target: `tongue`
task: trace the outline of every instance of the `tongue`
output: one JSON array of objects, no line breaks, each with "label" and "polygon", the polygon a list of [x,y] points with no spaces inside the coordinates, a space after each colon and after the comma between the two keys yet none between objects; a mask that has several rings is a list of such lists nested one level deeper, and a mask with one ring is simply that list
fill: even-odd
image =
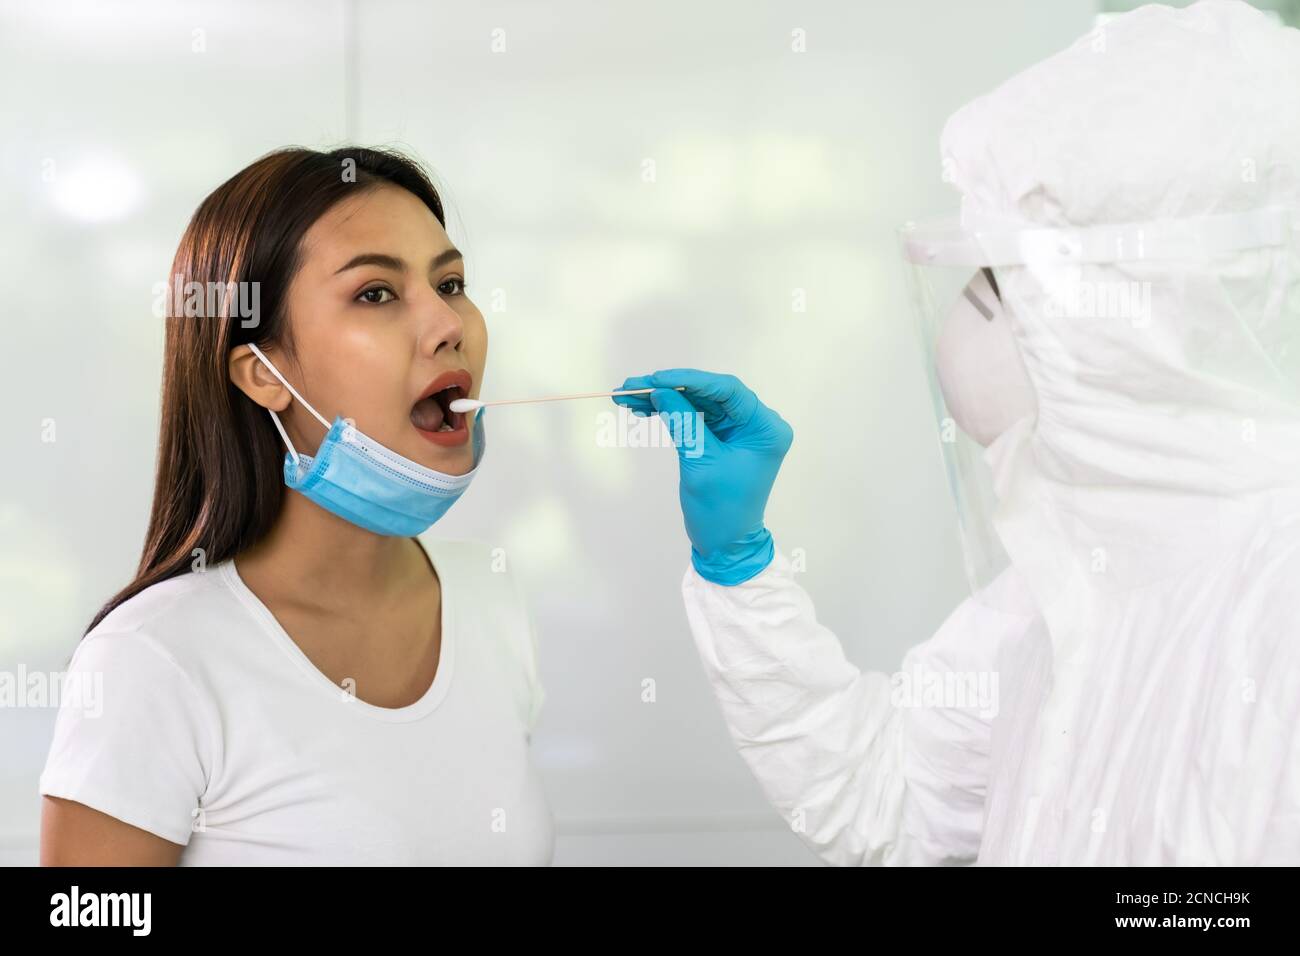
[{"label": "tongue", "polygon": [[416,403],[412,408],[410,418],[413,424],[418,428],[428,431],[437,431],[442,425],[444,421],[444,411],[435,398],[431,396]]}]

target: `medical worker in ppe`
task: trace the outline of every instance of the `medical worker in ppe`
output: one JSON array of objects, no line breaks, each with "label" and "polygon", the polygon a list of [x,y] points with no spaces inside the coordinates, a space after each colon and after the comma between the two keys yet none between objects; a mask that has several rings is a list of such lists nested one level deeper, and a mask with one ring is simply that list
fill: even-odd
[{"label": "medical worker in ppe", "polygon": [[[1300,352],[1300,34],[1242,3],[1207,0],[1182,10],[1152,5],[1122,16],[958,111],[944,129],[941,152],[961,194],[961,221],[947,228],[913,226],[902,233],[944,425],[941,430],[975,590],[930,638],[907,652],[900,675],[996,674],[999,699],[993,708],[943,695],[912,707],[898,680],[850,664],[762,522],[764,509],[792,430],[736,378],[677,369],[627,381],[666,389],[619,401],[642,412],[703,414],[704,454],[681,457],[680,498],[693,550],[683,589],[690,626],[733,739],[773,804],[822,859],[837,864],[1300,864]],[[940,289],[939,272],[961,275],[954,292]]]}]

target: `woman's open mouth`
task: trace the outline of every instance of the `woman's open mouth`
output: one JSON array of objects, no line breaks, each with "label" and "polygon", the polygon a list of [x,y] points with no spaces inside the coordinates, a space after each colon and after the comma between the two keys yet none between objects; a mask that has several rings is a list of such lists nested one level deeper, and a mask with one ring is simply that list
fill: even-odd
[{"label": "woman's open mouth", "polygon": [[467,414],[450,411],[450,403],[459,398],[469,397],[472,385],[472,379],[469,373],[463,370],[455,370],[441,374],[427,387],[411,409],[410,420],[417,430],[428,440],[442,446],[459,446],[468,440]]}]

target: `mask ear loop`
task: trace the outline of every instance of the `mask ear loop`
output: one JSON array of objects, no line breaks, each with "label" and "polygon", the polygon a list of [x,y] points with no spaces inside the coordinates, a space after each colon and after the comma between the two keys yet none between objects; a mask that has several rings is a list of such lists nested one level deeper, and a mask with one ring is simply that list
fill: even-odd
[{"label": "mask ear loop", "polygon": [[[254,343],[248,343],[248,348],[290,392],[294,398],[308,410],[327,430],[331,428],[331,424],[318,413],[297,391]],[[275,425],[287,448],[296,467],[299,462],[299,457],[290,440],[276,412],[272,409],[268,409]]]}]

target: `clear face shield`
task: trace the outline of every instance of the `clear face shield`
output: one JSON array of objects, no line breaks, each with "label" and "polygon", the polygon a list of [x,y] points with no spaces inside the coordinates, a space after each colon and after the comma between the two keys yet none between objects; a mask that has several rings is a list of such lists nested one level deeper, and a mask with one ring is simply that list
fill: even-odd
[{"label": "clear face shield", "polygon": [[[1296,211],[1288,207],[1270,207],[1243,213],[1066,229],[994,222],[907,223],[899,234],[946,474],[955,505],[965,570],[973,593],[982,592],[1011,562],[994,522],[1000,504],[994,490],[994,467],[1008,443],[1022,440],[1039,426],[1040,404],[1051,401],[1053,428],[1074,427],[1061,410],[1096,409],[1104,400],[1107,376],[1116,382],[1142,381],[1147,368],[1159,368],[1175,339],[1180,356],[1217,377],[1271,349],[1253,332],[1230,342],[1221,330],[1257,325],[1268,335],[1280,322],[1251,319],[1231,285],[1244,264],[1264,262],[1295,243]],[[1191,354],[1189,343],[1212,342],[1199,357]],[[1286,281],[1285,270],[1267,267],[1276,280]],[[1186,309],[1188,295],[1196,298],[1198,309]]]},{"label": "clear face shield", "polygon": [[929,253],[953,236],[941,225],[926,227],[908,223],[900,232],[916,331],[919,337],[945,472],[955,506],[965,571],[973,593],[993,581],[1009,562],[992,522],[997,502],[984,450],[1019,419],[1035,413],[1034,391],[1021,360],[993,267],[977,255],[932,258]]}]

